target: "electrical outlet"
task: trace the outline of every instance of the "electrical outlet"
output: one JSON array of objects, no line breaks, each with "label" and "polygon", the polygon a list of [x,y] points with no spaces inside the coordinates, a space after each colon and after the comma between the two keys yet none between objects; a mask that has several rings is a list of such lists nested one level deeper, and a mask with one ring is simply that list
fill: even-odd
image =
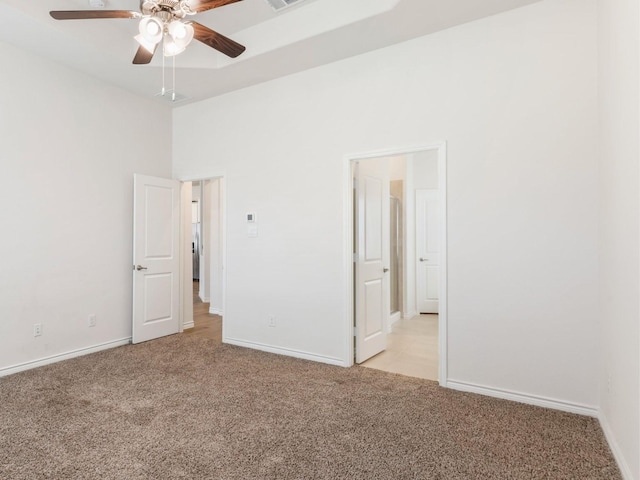
[{"label": "electrical outlet", "polygon": [[91,327],[95,327],[96,325],[96,315],[94,314],[90,314],[88,317],[88,326]]},{"label": "electrical outlet", "polygon": [[276,327],[276,317],[273,315],[269,315],[268,318],[268,326],[271,327]]},{"label": "electrical outlet", "polygon": [[42,335],[42,331],[43,329],[42,324],[38,323],[33,325],[33,333],[34,337],[40,336]]}]

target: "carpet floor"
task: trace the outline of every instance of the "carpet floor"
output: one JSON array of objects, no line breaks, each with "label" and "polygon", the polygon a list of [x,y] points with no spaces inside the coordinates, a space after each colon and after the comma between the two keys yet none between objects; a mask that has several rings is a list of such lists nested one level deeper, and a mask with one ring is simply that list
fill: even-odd
[{"label": "carpet floor", "polygon": [[176,335],[144,344],[121,347],[0,378],[0,478],[4,480],[37,479],[243,479],[621,479],[596,419],[441,388],[436,383],[358,367],[346,369],[225,345],[194,336]]}]

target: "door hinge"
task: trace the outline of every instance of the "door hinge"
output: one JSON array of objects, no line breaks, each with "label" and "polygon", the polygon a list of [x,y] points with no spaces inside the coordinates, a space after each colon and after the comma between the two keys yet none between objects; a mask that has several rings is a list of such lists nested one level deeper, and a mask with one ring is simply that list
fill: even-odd
[{"label": "door hinge", "polygon": [[358,328],[354,326],[353,332],[353,336],[356,337],[358,332],[357,329]]},{"label": "door hinge", "polygon": [[356,263],[358,260],[358,255],[355,251],[353,254],[353,263]]},{"label": "door hinge", "polygon": [[353,177],[353,188],[356,189],[358,185],[358,179],[355,177]]}]

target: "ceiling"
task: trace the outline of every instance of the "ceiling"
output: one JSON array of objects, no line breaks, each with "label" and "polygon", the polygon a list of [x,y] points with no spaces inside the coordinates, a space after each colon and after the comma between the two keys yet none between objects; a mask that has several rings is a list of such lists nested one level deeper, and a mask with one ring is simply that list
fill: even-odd
[{"label": "ceiling", "polygon": [[[239,58],[231,59],[195,40],[176,60],[177,93],[186,100],[169,104],[176,106],[218,95],[394,44],[535,2],[540,0],[306,0],[275,13],[265,0],[245,0],[190,17],[246,46],[247,50]],[[116,85],[138,95],[165,101],[170,97],[155,97],[162,85],[162,55],[156,55],[150,65],[135,65],[131,63],[138,46],[133,37],[137,32],[137,21],[126,19],[56,21],[48,15],[48,10],[80,10],[91,9],[87,0],[0,0],[0,40],[12,44]],[[139,10],[139,0],[104,0],[108,9]],[[172,65],[169,57],[165,65]]]}]

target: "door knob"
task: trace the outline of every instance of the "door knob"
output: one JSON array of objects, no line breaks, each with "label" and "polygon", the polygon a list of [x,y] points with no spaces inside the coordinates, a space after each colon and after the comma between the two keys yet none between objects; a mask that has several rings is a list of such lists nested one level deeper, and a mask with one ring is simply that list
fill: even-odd
[{"label": "door knob", "polygon": [[429,260],[425,258],[420,257],[422,258],[418,259],[422,262],[426,262]]},{"label": "door knob", "polygon": [[147,270],[147,267],[144,267],[140,265],[137,265],[136,268],[137,271],[146,270]]},{"label": "door knob", "polygon": [[385,273],[389,272],[389,268],[383,268],[383,273]]}]

